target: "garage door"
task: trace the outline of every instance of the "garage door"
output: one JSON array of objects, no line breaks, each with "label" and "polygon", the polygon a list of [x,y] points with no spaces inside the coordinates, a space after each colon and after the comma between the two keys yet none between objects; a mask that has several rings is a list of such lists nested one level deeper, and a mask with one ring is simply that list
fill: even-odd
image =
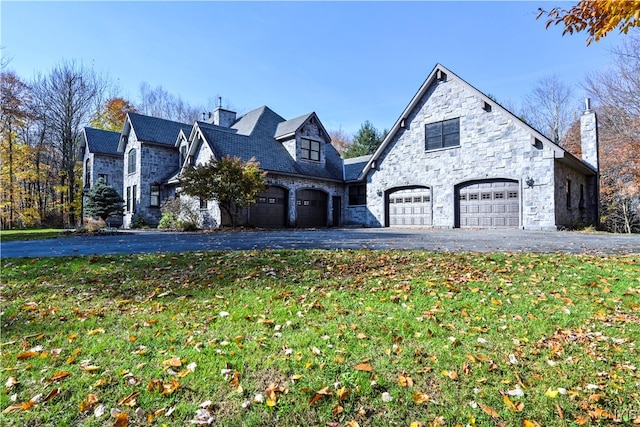
[{"label": "garage door", "polygon": [[389,194],[388,200],[389,226],[394,227],[407,227],[432,226],[432,212],[431,189],[423,187],[421,188],[415,188],[398,190]]},{"label": "garage door", "polygon": [[327,194],[321,191],[315,190],[302,190],[297,193],[297,226],[305,228],[312,227],[325,227],[327,224],[327,211],[328,207],[327,200]]},{"label": "garage door", "polygon": [[250,224],[257,227],[268,228],[280,228],[286,226],[287,202],[287,191],[279,187],[270,187],[267,191],[260,193],[256,202],[250,209]]},{"label": "garage door", "polygon": [[520,207],[519,186],[518,182],[509,180],[494,180],[490,181],[477,181],[460,186],[457,191],[458,207],[458,227],[480,227],[482,228],[519,227]]}]

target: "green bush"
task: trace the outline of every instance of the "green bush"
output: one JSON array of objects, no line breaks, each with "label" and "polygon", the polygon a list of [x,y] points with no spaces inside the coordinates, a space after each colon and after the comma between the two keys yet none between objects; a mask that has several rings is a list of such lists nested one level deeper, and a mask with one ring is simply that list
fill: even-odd
[{"label": "green bush", "polygon": [[176,216],[173,212],[165,212],[159,222],[158,228],[161,229],[172,229],[176,228],[177,217]]},{"label": "green bush", "polygon": [[190,221],[180,220],[177,223],[177,228],[181,229],[183,231],[196,231],[198,228],[196,224]]},{"label": "green bush", "polygon": [[137,213],[133,216],[130,227],[133,229],[142,229],[151,227],[151,221],[144,214],[140,213]]}]

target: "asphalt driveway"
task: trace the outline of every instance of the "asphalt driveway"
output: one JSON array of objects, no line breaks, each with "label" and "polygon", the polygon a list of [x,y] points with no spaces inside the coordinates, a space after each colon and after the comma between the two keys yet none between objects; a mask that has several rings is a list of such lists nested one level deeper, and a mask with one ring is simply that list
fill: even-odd
[{"label": "asphalt driveway", "polygon": [[130,231],[101,236],[80,236],[60,239],[2,242],[0,246],[1,259],[23,257],[74,256],[198,251],[213,250],[290,249],[419,249],[444,252],[507,252],[617,254],[640,254],[640,235],[616,235],[612,234],[559,231],[434,229],[417,230],[384,228],[376,229],[331,229],[301,230],[297,229],[252,231],[221,231],[190,233],[150,231]]}]

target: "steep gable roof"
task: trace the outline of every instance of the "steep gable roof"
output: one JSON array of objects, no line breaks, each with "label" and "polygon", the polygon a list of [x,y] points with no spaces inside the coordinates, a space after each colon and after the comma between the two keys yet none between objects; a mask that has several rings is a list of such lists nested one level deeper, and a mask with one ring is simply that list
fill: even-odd
[{"label": "steep gable roof", "polygon": [[494,110],[511,117],[516,125],[519,126],[532,135],[532,142],[536,139],[551,147],[554,152],[555,158],[584,173],[595,173],[595,170],[559,146],[548,138],[532,127],[524,122],[518,117],[440,64],[436,65],[392,127],[385,138],[362,171],[359,177],[361,179],[372,170],[375,164],[390,143],[421,100],[430,87],[440,79],[444,79],[454,81],[461,85]]},{"label": "steep gable roof", "polygon": [[[192,125],[135,113],[128,112],[127,115],[127,120],[122,134],[126,134],[129,125],[132,127],[139,141],[143,142],[169,146],[174,146],[180,131],[182,130],[187,134],[190,132]],[[124,146],[121,141],[119,148],[120,151],[124,150]]]},{"label": "steep gable roof", "polygon": [[123,157],[123,153],[118,151],[118,146],[120,137],[120,133],[116,132],[93,128],[89,127],[85,127],[83,131],[84,135],[84,141],[89,152],[95,154],[100,154],[121,157]]},{"label": "steep gable roof", "polygon": [[284,121],[278,124],[275,134],[275,138],[278,140],[282,140],[288,137],[292,136],[306,123],[310,120],[315,117],[316,121],[318,124],[322,133],[324,134],[326,138],[330,139],[328,133],[314,112],[297,117],[293,119]]}]

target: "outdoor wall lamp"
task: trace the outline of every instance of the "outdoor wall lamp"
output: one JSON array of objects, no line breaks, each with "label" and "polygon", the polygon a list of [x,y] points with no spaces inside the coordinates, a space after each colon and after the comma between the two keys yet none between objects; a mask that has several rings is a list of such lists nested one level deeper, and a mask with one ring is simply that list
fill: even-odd
[{"label": "outdoor wall lamp", "polygon": [[530,177],[527,177],[525,182],[529,188],[533,188],[533,187],[535,183],[534,179]]},{"label": "outdoor wall lamp", "polygon": [[382,194],[382,190],[378,189],[377,192],[377,196],[380,196],[378,197],[382,196],[383,192]]}]

